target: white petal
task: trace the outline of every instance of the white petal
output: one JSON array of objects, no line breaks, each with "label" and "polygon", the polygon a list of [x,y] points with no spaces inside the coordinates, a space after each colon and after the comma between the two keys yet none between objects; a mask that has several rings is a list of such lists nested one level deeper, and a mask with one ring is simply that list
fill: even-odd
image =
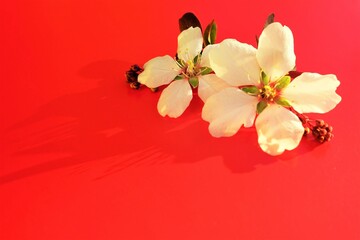
[{"label": "white petal", "polygon": [[259,38],[259,43],[258,48],[257,57],[259,64],[265,73],[270,76],[270,80],[274,81],[281,77],[285,75],[291,70],[295,67],[295,63],[296,57],[294,51],[294,42],[293,35],[290,29],[286,26],[282,26],[280,23],[276,22],[269,25],[264,29]]},{"label": "white petal", "polygon": [[199,79],[198,94],[201,99],[205,102],[207,98],[216,93],[224,89],[225,88],[230,87],[226,82],[219,78],[214,74],[207,74],[209,75],[200,76]]},{"label": "white petal", "polygon": [[190,60],[192,60],[201,52],[203,44],[203,39],[201,29],[198,27],[192,28],[194,27],[191,27],[181,32],[178,37],[178,47],[177,51],[178,57],[186,62]]},{"label": "white petal", "polygon": [[175,60],[168,55],[154,58],[144,64],[144,70],[138,77],[138,81],[143,84],[150,88],[154,88],[158,87],[162,85],[168,84],[179,74],[181,70],[178,66]]},{"label": "white petal", "polygon": [[259,85],[260,68],[257,62],[256,57],[256,49],[250,45],[243,43],[238,42],[237,40],[231,39],[227,39],[222,42],[216,47],[210,49],[209,56],[211,68],[213,69],[217,76],[224,80],[229,84],[233,86],[252,85]]},{"label": "white petal", "polygon": [[167,115],[174,118],[179,117],[185,110],[188,107],[193,96],[191,87],[187,80],[176,80],[163,90],[159,100],[157,106],[158,111],[162,117]]},{"label": "white petal", "polygon": [[211,67],[210,63],[209,54],[212,50],[214,48],[218,47],[218,44],[213,44],[206,46],[203,51],[201,56],[201,60],[200,65],[203,67]]},{"label": "white petal", "polygon": [[318,113],[325,113],[331,110],[341,101],[341,97],[335,92],[340,83],[335,75],[331,74],[327,75],[321,75],[317,73],[303,73],[303,74],[294,79],[283,91],[281,95],[290,101],[295,110],[301,113],[307,113],[311,112]]},{"label": "white petal", "polygon": [[209,129],[211,135],[215,137],[230,136],[234,135],[240,128],[243,124],[246,128],[252,126],[256,115],[256,105],[258,101],[256,97],[253,97],[248,95],[242,91],[236,88],[231,87],[223,90],[213,95],[207,99],[203,108],[202,113],[202,118],[206,121],[210,122]]},{"label": "white petal", "polygon": [[304,129],[301,122],[297,116],[287,109],[275,104],[270,105],[257,117],[255,125],[257,130],[258,136],[258,142],[262,150],[269,154],[274,156],[281,154],[286,150],[292,150],[297,147],[304,133]]}]

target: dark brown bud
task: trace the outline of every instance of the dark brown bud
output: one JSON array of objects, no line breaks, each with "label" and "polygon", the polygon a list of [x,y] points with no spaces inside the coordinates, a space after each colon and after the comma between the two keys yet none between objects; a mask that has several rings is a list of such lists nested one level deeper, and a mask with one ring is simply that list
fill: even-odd
[{"label": "dark brown bud", "polygon": [[141,67],[136,64],[135,64],[130,67],[130,71],[135,72],[142,72],[143,70]]},{"label": "dark brown bud", "polygon": [[320,134],[318,130],[319,129],[313,129],[312,133],[314,137],[318,137]]},{"label": "dark brown bud", "polygon": [[330,141],[333,137],[333,134],[331,133],[329,131],[325,137],[326,141]]},{"label": "dark brown bud", "polygon": [[130,83],[129,84],[130,88],[137,89],[139,89],[141,84],[138,82],[132,82]]},{"label": "dark brown bud", "polygon": [[318,142],[323,143],[332,139],[334,135],[332,133],[333,128],[326,123],[322,120],[316,120],[316,125],[312,127],[312,133],[315,138]]},{"label": "dark brown bud", "polygon": [[136,64],[134,65],[132,65],[128,71],[127,70],[125,74],[126,78],[128,84],[129,82],[129,86],[134,89],[139,89],[141,85],[138,81],[138,76],[143,70],[143,68],[142,68]]},{"label": "dark brown bud", "polygon": [[329,126],[325,129],[329,132],[332,132],[333,131],[333,127],[331,126]]},{"label": "dark brown bud", "polygon": [[323,127],[325,123],[323,120],[316,120],[316,126]]},{"label": "dark brown bud", "polygon": [[305,115],[298,113],[295,109],[291,108],[290,109],[299,119],[301,121],[304,128],[304,132],[303,136],[306,136],[310,134],[310,131],[314,137],[318,142],[323,143],[326,141],[330,141],[334,136],[332,132],[333,128],[323,120],[319,119],[316,120],[309,118]]},{"label": "dark brown bud", "polygon": [[319,135],[325,136],[327,133],[326,129],[322,128],[321,128],[319,132],[321,134]]}]

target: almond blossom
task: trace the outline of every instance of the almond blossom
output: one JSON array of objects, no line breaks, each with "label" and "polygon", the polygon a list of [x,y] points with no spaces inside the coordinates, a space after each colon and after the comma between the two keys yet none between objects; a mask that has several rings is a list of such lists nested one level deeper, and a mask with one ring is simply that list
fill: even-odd
[{"label": "almond blossom", "polygon": [[291,29],[276,22],[267,26],[260,35],[257,49],[250,45],[231,39],[227,39],[213,47],[209,53],[210,65],[218,77],[222,79],[232,86],[212,95],[205,103],[202,113],[202,118],[210,123],[209,130],[213,137],[231,136],[237,133],[241,126],[251,127],[254,123],[258,134],[258,142],[262,150],[271,155],[280,155],[286,150],[292,150],[297,147],[304,133],[304,127],[296,114],[291,109],[299,113],[325,113],[331,110],[341,101],[341,97],[335,92],[340,83],[334,74],[323,75],[316,73],[303,73],[292,80],[288,74],[295,66],[294,40]]},{"label": "almond blossom", "polygon": [[150,88],[156,88],[160,86],[169,84],[162,92],[157,105],[157,109],[161,116],[180,117],[189,105],[193,97],[193,88],[198,88],[198,96],[204,101],[211,95],[228,86],[227,84],[216,76],[209,67],[208,52],[213,46],[209,45],[203,49],[203,37],[200,27],[190,27],[179,34],[178,39],[177,60],[168,55],[154,58],[145,63],[143,72],[138,77],[138,81]]}]

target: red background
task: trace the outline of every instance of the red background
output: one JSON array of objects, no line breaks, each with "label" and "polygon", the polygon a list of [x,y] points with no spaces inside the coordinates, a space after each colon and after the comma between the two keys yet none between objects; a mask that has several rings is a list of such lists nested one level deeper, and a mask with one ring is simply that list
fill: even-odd
[{"label": "red background", "polygon": [[[0,82],[0,135],[0,239],[269,239],[360,239],[360,173],[358,95],[360,51],[359,42],[360,4],[359,0],[337,1],[204,1],[156,1],[70,0],[52,1],[46,0],[18,1],[0,3]],[[277,20],[291,28],[294,35],[298,70],[336,74],[341,82],[338,92],[344,100],[331,112],[321,117],[333,125],[335,137],[330,143],[319,145],[311,139],[304,139],[298,148],[277,157],[271,157],[259,150],[255,128],[243,129],[234,137],[217,139],[210,136],[207,123],[200,119],[202,103],[196,96],[184,115],[177,119],[162,118],[156,111],[156,104],[160,93],[152,93],[146,89],[135,91],[126,86],[124,73],[132,63],[142,64],[153,57],[176,52],[178,29],[177,21],[186,11],[194,11],[204,26],[214,18],[218,24],[218,41],[231,37],[255,45],[255,36],[260,34],[267,15],[274,11]]]}]

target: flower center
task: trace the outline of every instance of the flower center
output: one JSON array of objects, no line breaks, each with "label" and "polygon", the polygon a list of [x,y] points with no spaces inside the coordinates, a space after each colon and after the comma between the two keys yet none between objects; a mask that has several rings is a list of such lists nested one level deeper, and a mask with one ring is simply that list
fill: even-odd
[{"label": "flower center", "polygon": [[197,64],[194,63],[194,61],[190,60],[186,63],[186,66],[184,68],[184,74],[188,77],[193,77],[198,75],[199,69],[197,65]]},{"label": "flower center", "polygon": [[185,78],[191,78],[196,77],[203,74],[203,70],[205,70],[200,66],[201,58],[201,54],[200,54],[191,59],[186,60],[188,61],[180,60],[182,59],[177,60],[178,65],[182,70],[180,75],[181,75]]},{"label": "flower center", "polygon": [[211,68],[203,66],[203,67],[200,65],[201,61],[201,55],[199,54],[192,60],[185,61],[181,59],[178,59],[177,62],[178,65],[181,69],[181,73],[177,76],[176,76],[174,80],[187,79],[193,88],[197,88],[199,83],[199,76],[204,75],[212,73],[213,71]]},{"label": "flower center", "polygon": [[259,95],[258,95],[261,99],[266,101],[269,102],[273,102],[275,97],[277,96],[277,90],[273,87],[269,85],[265,85],[260,89],[259,90]]}]

